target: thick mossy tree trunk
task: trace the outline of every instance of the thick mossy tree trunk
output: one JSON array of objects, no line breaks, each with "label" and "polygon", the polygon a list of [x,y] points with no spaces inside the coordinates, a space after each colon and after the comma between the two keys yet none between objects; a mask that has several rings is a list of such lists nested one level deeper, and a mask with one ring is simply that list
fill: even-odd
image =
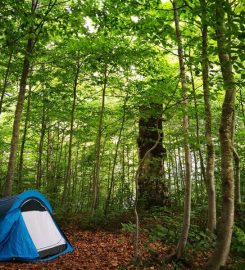
[{"label": "thick mossy tree trunk", "polygon": [[140,172],[138,181],[139,193],[139,206],[145,208],[149,208],[155,206],[163,206],[167,198],[167,187],[164,181],[164,167],[163,162],[166,154],[166,150],[163,146],[162,116],[162,104],[152,103],[140,107],[139,132],[138,142],[139,154],[139,160],[141,161],[145,155],[148,150],[151,149],[158,139],[159,134],[160,135],[160,139],[157,145],[151,152],[147,157],[142,168]]},{"label": "thick mossy tree trunk", "polygon": [[221,169],[222,191],[222,202],[221,217],[215,251],[205,267],[205,269],[212,270],[216,270],[225,265],[229,254],[232,234],[234,221],[234,186],[233,143],[234,112],[235,106],[235,96],[236,94],[234,77],[232,71],[232,65],[229,53],[229,45],[226,28],[225,27],[225,16],[224,7],[227,3],[222,0],[218,0],[215,2],[216,8],[216,28],[218,48],[218,52],[224,84],[225,96],[223,103],[220,128],[219,130],[220,134],[221,156]]}]

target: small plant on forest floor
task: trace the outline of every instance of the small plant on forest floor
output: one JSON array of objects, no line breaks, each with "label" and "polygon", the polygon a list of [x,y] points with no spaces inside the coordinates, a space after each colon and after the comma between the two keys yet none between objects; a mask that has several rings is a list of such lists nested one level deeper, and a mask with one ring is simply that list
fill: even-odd
[{"label": "small plant on forest floor", "polygon": [[204,231],[199,228],[199,226],[193,225],[192,225],[190,229],[189,234],[187,245],[187,247],[195,247],[196,250],[203,251],[214,248],[214,244],[215,242],[216,236]]},{"label": "small plant on forest floor", "polygon": [[122,232],[128,232],[132,233],[136,231],[136,225],[134,223],[130,222],[128,223],[121,223],[122,227]]},{"label": "small plant on forest floor", "polygon": [[231,250],[233,254],[240,256],[244,258],[245,256],[245,232],[240,228],[236,226],[234,226],[232,239]]},{"label": "small plant on forest floor", "polygon": [[167,243],[174,243],[178,238],[178,231],[174,230],[172,229],[174,228],[169,228],[159,224],[156,225],[156,226],[151,229],[150,228],[149,234],[149,238],[150,242],[160,241],[163,242],[163,241]]}]

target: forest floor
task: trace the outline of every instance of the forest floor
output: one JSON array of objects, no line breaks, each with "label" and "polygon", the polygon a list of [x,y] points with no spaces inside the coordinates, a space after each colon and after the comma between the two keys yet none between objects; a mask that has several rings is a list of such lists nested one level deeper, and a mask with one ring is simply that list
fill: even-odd
[{"label": "forest floor", "polygon": [[[75,248],[74,252],[67,254],[49,262],[29,263],[10,262],[4,263],[0,263],[0,269],[9,270],[79,270],[111,270],[116,269],[120,270],[129,269],[135,269],[135,266],[132,265],[132,261],[134,250],[133,234],[129,233],[97,231],[82,230],[73,226],[64,230],[67,237]],[[173,247],[157,242],[148,245],[148,250],[144,249],[142,252],[143,261],[147,261],[149,264],[139,268],[152,270],[157,269],[181,269],[183,268],[177,268],[172,264],[165,265],[164,267],[157,266],[156,261],[160,261],[165,255],[171,253]],[[203,253],[199,254],[194,251],[188,250],[189,258],[188,264],[183,269],[200,269],[209,254]],[[142,245],[142,251],[144,245],[147,241],[147,235],[141,235]]]}]

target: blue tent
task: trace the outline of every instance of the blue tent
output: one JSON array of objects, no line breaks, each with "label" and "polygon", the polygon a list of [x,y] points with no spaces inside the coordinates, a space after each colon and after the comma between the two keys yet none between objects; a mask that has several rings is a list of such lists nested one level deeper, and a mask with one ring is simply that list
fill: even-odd
[{"label": "blue tent", "polygon": [[65,253],[73,251],[73,248],[54,220],[51,206],[47,199],[39,192],[30,190],[16,196],[6,197],[0,200],[0,261],[16,260],[27,261],[42,261],[51,260]]}]

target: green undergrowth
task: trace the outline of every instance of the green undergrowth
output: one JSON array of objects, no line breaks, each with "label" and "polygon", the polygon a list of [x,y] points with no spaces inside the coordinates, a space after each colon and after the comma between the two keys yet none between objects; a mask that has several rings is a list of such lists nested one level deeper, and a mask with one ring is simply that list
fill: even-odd
[{"label": "green undergrowth", "polygon": [[121,230],[123,222],[124,223],[134,222],[134,215],[133,211],[122,211],[120,212],[111,212],[105,215],[103,212],[97,212],[92,218],[90,212],[84,212],[62,215],[62,212],[56,212],[55,216],[60,224],[65,227],[69,226],[74,225],[78,226],[80,229],[85,230],[100,230],[113,231],[117,232]]},{"label": "green undergrowth", "polygon": [[[164,262],[159,260],[159,258],[155,261],[156,254],[151,248],[151,244],[156,242],[160,243],[164,246],[174,247],[178,242],[181,232],[183,216],[181,209],[176,208],[174,212],[165,207],[159,207],[146,211],[139,210],[140,226],[140,232],[147,236],[147,240],[144,244],[144,248],[148,253],[152,255],[149,260],[144,262],[145,266],[154,265],[154,259],[156,264],[164,265]],[[120,232],[133,233],[136,231],[134,211],[132,209],[127,211],[115,212],[111,212],[106,215],[102,212],[97,212],[92,219],[89,212],[75,213],[58,211],[54,214],[57,220],[63,227],[76,225],[83,230],[104,230],[117,233]],[[185,253],[182,260],[178,262],[173,262],[173,269],[186,269],[188,263],[193,262],[194,258],[197,254],[210,254],[215,247],[216,235],[212,235],[206,231],[206,213],[204,208],[197,205],[192,211],[191,220],[191,224]],[[245,269],[245,235],[243,219],[243,214],[237,221],[234,230],[232,240],[230,258],[230,265],[228,269]],[[203,255],[204,257],[211,256],[209,255]]]}]

